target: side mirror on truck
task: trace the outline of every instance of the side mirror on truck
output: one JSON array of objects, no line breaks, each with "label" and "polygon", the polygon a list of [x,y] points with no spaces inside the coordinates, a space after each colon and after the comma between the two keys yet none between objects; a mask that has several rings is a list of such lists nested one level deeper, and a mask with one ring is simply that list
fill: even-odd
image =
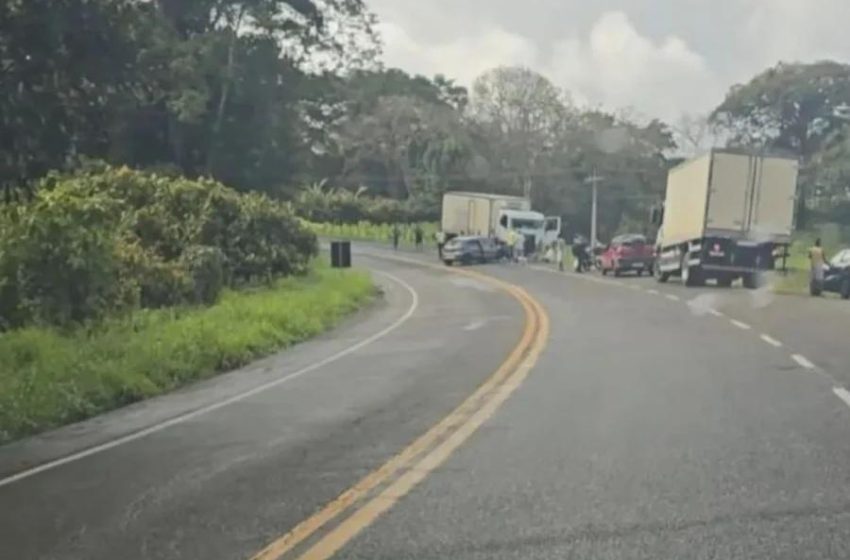
[{"label": "side mirror on truck", "polygon": [[650,223],[655,226],[661,226],[663,219],[664,210],[663,206],[653,206],[650,211]]}]

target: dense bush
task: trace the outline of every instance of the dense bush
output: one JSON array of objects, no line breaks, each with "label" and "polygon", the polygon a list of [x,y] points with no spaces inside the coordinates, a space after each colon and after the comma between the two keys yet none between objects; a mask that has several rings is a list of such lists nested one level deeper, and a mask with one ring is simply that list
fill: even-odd
[{"label": "dense bush", "polygon": [[154,308],[187,303],[212,303],[225,286],[303,273],[317,250],[316,235],[301,226],[288,207],[260,195],[242,195],[212,181],[165,177],[126,169],[92,169],[70,176],[53,176],[45,180],[30,203],[3,208],[0,227],[0,327],[9,328],[31,323],[62,325],[99,319],[108,314],[136,307]]}]

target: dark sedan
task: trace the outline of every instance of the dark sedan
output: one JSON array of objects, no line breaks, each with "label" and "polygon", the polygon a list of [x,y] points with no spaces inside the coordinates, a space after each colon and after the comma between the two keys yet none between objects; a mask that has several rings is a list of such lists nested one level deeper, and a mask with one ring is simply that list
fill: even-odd
[{"label": "dark sedan", "polygon": [[[850,299],[850,249],[844,249],[838,253],[830,260],[829,264],[824,273],[824,280],[822,286],[823,291],[840,294],[843,299]],[[813,294],[817,295],[817,289],[813,288]]]},{"label": "dark sedan", "polygon": [[496,260],[501,256],[502,250],[500,246],[495,240],[485,237],[456,237],[447,242],[443,249],[442,257],[445,264],[449,265],[458,264],[464,264],[483,263]]}]

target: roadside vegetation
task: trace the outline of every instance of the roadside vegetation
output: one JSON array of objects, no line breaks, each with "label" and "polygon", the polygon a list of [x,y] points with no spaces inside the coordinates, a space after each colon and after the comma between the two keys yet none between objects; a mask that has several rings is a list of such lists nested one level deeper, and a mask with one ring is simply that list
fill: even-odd
[{"label": "roadside vegetation", "polygon": [[[305,222],[305,226],[317,235],[323,237],[367,241],[382,243],[391,243],[392,237],[393,224],[377,224],[366,222],[359,222],[355,224],[321,223]],[[432,222],[425,222],[421,223],[414,223],[398,224],[401,233],[400,244],[407,246],[415,246],[415,227],[420,227],[424,234],[424,246],[435,246],[436,234],[439,228],[439,224]]]},{"label": "roadside vegetation", "polygon": [[131,316],[106,320],[95,327],[64,330],[46,327],[28,327],[0,335],[0,443],[89,417],[105,411],[168,391],[187,383],[242,365],[320,333],[369,300],[373,293],[372,282],[366,273],[334,270],[319,265],[303,276],[278,280],[269,285],[240,291],[226,290],[217,303],[209,307],[181,307],[137,312]]},{"label": "roadside vegetation", "polygon": [[177,387],[181,384],[231,368],[321,332],[368,299],[372,291],[370,279],[361,273],[332,271],[317,264],[317,237],[296,218],[289,206],[259,194],[241,194],[209,179],[196,181],[94,164],[69,175],[50,175],[36,186],[30,200],[0,208],[0,442],[70,422]]}]

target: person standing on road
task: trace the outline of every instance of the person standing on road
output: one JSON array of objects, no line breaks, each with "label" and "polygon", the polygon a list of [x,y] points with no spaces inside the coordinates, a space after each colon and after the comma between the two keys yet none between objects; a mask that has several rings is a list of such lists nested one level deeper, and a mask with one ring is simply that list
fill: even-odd
[{"label": "person standing on road", "polygon": [[524,242],[525,244],[524,236],[518,232],[512,230],[513,232],[514,243],[513,245],[514,257],[515,261],[519,263],[523,260],[524,254]]},{"label": "person standing on road", "polygon": [[394,224],[392,230],[392,238],[393,246],[394,250],[398,250],[401,233],[400,229],[398,224]]},{"label": "person standing on road", "polygon": [[821,245],[821,239],[817,238],[815,241],[814,246],[809,249],[809,256],[811,268],[811,273],[810,278],[813,283],[822,284],[824,277],[824,273],[826,265],[826,256]]},{"label": "person standing on road", "polygon": [[444,231],[441,230],[436,232],[435,236],[437,245],[439,259],[442,260],[443,256],[443,250],[446,240],[446,235]]},{"label": "person standing on road", "polygon": [[564,258],[565,246],[564,239],[558,238],[555,244],[554,251],[555,261],[557,264],[559,272],[564,272]]},{"label": "person standing on road", "polygon": [[422,228],[420,224],[416,224],[414,230],[414,234],[415,244],[417,251],[421,251],[424,237],[424,233]]}]

